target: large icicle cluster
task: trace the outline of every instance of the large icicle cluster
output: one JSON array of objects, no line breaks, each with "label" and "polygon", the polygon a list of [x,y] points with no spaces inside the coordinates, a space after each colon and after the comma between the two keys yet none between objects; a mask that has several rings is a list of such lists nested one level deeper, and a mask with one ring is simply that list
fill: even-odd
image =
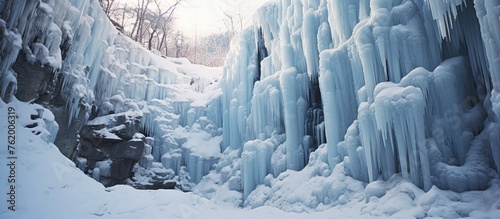
[{"label": "large icicle cluster", "polygon": [[[317,2],[310,2],[312,9],[308,12],[304,10],[303,1],[282,1],[263,6],[256,17],[258,25],[245,31],[232,42],[233,52],[228,55],[222,81],[223,97],[222,97],[224,145],[234,150],[243,150],[242,175],[244,193],[248,194],[266,175],[271,173],[276,176],[282,171],[288,169],[299,170],[303,168],[308,161],[308,153],[319,144],[324,142],[324,129],[320,98],[318,90],[318,69],[319,55],[318,50],[327,48],[330,43],[321,41],[325,48],[320,48],[316,45],[318,40],[315,35],[305,34],[302,25],[306,22],[310,30],[317,31],[316,20],[326,20],[326,14],[318,15],[324,8]],[[269,153],[250,153],[259,143],[244,143],[258,139],[264,142],[268,139],[276,138],[282,134],[286,134],[286,142],[270,144]],[[259,168],[259,174],[247,173],[255,168],[253,164],[262,167],[271,164],[271,158],[273,167]],[[307,22],[302,20],[302,16],[293,16],[297,13],[308,17]],[[274,152],[273,159],[269,155]],[[310,42],[304,46],[304,41]],[[269,156],[264,159],[259,156]],[[326,30],[320,31],[322,35]]]},{"label": "large icicle cluster", "polygon": [[[0,93],[3,99],[8,100],[16,91],[17,75],[11,67],[17,59],[25,59],[32,63],[39,63],[44,66],[50,66],[56,74],[54,84],[58,87],[53,97],[65,101],[69,117],[66,121],[70,127],[79,115],[87,113],[85,120],[116,113],[140,110],[143,114],[142,126],[145,134],[155,139],[150,143],[151,151],[145,151],[145,159],[154,158],[154,162],[161,162],[165,168],[170,168],[179,174],[182,166],[186,166],[192,180],[196,182],[211,169],[214,163],[218,161],[220,153],[221,130],[222,125],[220,92],[219,87],[220,69],[193,65],[186,59],[162,58],[158,52],[147,51],[143,46],[120,34],[109,20],[97,1],[69,0],[0,0],[0,74]],[[209,142],[205,145],[199,144],[204,141]]]},{"label": "large icicle cluster", "polygon": [[[111,112],[117,113],[137,108],[143,111],[142,125],[146,135],[153,138],[151,154],[154,162],[161,163],[165,169],[172,169],[175,174],[180,174],[185,166],[193,182],[199,182],[204,175],[209,172],[220,157],[220,148],[222,119],[219,113],[221,107],[219,86],[217,81],[219,70],[193,65],[186,59],[179,59],[163,58],[146,50],[136,43],[125,37],[119,35],[108,48],[101,62],[100,72],[93,78],[89,76],[90,84],[95,83],[96,101],[98,108],[98,116],[106,115]],[[130,102],[134,106],[130,108]]]},{"label": "large icicle cluster", "polygon": [[[100,68],[100,61],[106,50],[101,49],[112,43],[118,31],[106,31],[114,28],[100,8],[99,4],[95,2],[79,1],[46,0],[42,1],[34,0],[24,0],[22,1],[2,1],[1,17],[6,20],[6,28],[21,35],[22,49],[22,54],[26,57],[20,57],[32,63],[38,62],[42,65],[47,65],[57,72],[61,72],[61,99],[67,100],[67,105],[70,110],[70,124],[73,117],[77,115],[81,104],[88,106],[95,99],[92,90],[88,83],[87,75],[94,75]],[[12,53],[13,59],[17,58],[17,51]],[[2,86],[2,90],[6,90],[8,83],[6,86]],[[7,71],[2,71],[2,75],[7,74]]]},{"label": "large icicle cluster", "polygon": [[[316,0],[280,0],[263,5],[255,16],[256,23],[233,41],[233,48],[225,67],[222,84],[223,90],[222,100],[224,136],[223,145],[241,154],[242,163],[232,168],[241,168],[242,173],[222,174],[227,181],[241,180],[244,197],[260,203],[258,194],[252,197],[251,190],[261,184],[271,187],[271,191],[262,189],[268,198],[275,192],[266,174],[276,177],[286,169],[299,170],[307,164],[310,150],[317,148],[310,139],[318,139],[317,145],[324,143],[321,139],[326,137],[326,150],[319,151],[321,157],[326,157],[331,171],[340,165],[353,178],[366,182],[389,178],[399,173],[424,190],[429,190],[432,186],[459,191],[484,189],[497,172],[500,162],[498,116],[500,112],[498,92],[500,26],[498,19],[499,2],[493,1],[463,1],[399,0],[395,1],[341,0],[336,1]],[[286,142],[271,144],[269,140],[283,133]],[[309,122],[311,109],[317,109],[317,122]],[[312,129],[321,129],[310,136]],[[319,90],[316,94],[313,88],[319,85]],[[274,171],[274,167],[284,167],[279,171]],[[315,161],[313,165],[324,165]]]},{"label": "large icicle cluster", "polygon": [[0,45],[2,49],[0,52],[0,70],[1,74],[0,77],[1,81],[0,86],[0,97],[5,100],[10,100],[10,97],[14,94],[17,89],[17,80],[15,75],[11,67],[14,62],[17,58],[18,53],[22,46],[22,40],[20,35],[7,29],[5,21],[0,20],[0,31],[2,35],[0,39]]},{"label": "large icicle cluster", "polygon": [[500,86],[500,30],[497,28],[500,24],[498,17],[500,17],[500,6],[496,1],[479,0],[474,1],[477,15],[479,20],[482,40],[484,44],[490,73],[491,83],[493,86],[493,91],[491,94],[491,105],[492,110],[495,115],[492,123],[485,128],[491,133],[489,142],[492,154],[491,156],[495,164],[497,170],[500,170],[500,137],[495,131],[500,129],[500,92],[498,91]]}]

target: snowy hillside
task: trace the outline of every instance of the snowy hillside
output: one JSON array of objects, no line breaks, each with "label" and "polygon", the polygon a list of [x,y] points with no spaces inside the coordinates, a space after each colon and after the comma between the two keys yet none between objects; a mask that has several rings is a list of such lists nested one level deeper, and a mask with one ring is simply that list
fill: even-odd
[{"label": "snowy hillside", "polygon": [[[232,218],[236,214],[243,218],[494,218],[500,214],[500,144],[500,93],[500,2],[493,0],[436,1],[432,0],[276,0],[264,5],[254,17],[255,23],[235,38],[223,69],[194,65],[186,59],[162,57],[156,51],[149,51],[117,31],[99,6],[98,1],[76,0],[0,0],[0,135],[3,142],[0,152],[2,192],[7,201],[0,205],[0,218]],[[114,184],[128,184],[138,188],[153,188],[161,190],[137,190],[128,186]],[[170,186],[176,190],[162,190]]]}]

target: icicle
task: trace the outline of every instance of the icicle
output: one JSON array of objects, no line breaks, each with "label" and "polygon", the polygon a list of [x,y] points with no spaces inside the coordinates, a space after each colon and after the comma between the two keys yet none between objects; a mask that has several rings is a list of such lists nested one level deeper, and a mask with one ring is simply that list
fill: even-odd
[{"label": "icicle", "polygon": [[[359,119],[360,128],[365,154],[367,159],[369,180],[372,181],[377,179],[378,171],[382,170],[382,176],[386,179],[391,176],[396,172],[396,165],[399,164],[404,177],[410,178],[414,184],[421,186],[426,190],[431,188],[430,168],[427,156],[427,149],[425,143],[425,127],[423,122],[425,105],[424,98],[420,89],[411,86],[403,88],[391,83],[380,83],[376,88],[374,93],[375,97],[373,104],[362,105],[359,110],[360,114]],[[374,134],[372,130],[379,130],[380,136],[376,131]]]},{"label": "icicle", "polygon": [[428,0],[424,0],[430,8],[432,13],[433,18],[438,22],[438,26],[440,30],[441,34],[443,38],[447,37],[450,29],[453,28],[452,24],[452,20],[456,19],[458,13],[457,10],[457,6],[464,4],[465,0],[444,0],[438,1]]},{"label": "icicle", "polygon": [[338,155],[336,147],[337,143],[341,141],[348,127],[356,117],[357,100],[354,92],[355,87],[352,75],[353,75],[350,62],[347,54],[347,50],[327,50],[321,53],[320,64],[320,70],[319,83],[322,94],[322,101],[324,109],[326,136],[329,156],[328,156],[330,167],[333,168],[341,159]]},{"label": "icicle", "polygon": [[242,157],[242,169],[243,189],[243,193],[244,199],[254,190],[256,186],[263,183],[265,178],[271,171],[272,166],[271,163],[271,156],[275,148],[275,146],[269,138],[268,140],[264,141],[259,140],[249,141],[245,143],[241,157]]},{"label": "icicle", "polygon": [[285,127],[287,139],[286,144],[287,152],[286,156],[287,160],[287,169],[300,170],[304,165],[302,157],[303,156],[300,145],[299,140],[302,136],[298,134],[300,133],[298,124],[297,97],[296,90],[297,84],[296,80],[297,76],[297,70],[294,68],[289,68],[281,73],[280,81],[280,85],[282,89],[283,94],[284,114]]}]

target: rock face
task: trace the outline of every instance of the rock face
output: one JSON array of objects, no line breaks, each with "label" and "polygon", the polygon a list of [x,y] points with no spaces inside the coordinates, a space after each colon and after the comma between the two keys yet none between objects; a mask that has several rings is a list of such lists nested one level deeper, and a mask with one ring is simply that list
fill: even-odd
[{"label": "rock face", "polygon": [[50,101],[53,95],[55,85],[54,81],[56,74],[56,70],[51,67],[52,66],[42,64],[38,61],[31,63],[26,59],[26,54],[21,51],[12,67],[17,74],[18,89],[16,95],[17,99],[25,102],[29,102],[33,101],[40,102]]},{"label": "rock face", "polygon": [[56,116],[56,122],[60,125],[60,129],[54,142],[58,147],[62,154],[72,160],[75,156],[75,152],[77,145],[77,136],[87,119],[88,106],[82,104],[78,105],[80,109],[78,115],[75,115],[71,124],[69,124],[70,113],[66,105],[65,95],[61,93],[62,82],[66,76],[61,73],[57,79],[59,70],[38,61],[32,62],[28,61],[24,52],[21,50],[12,68],[17,74],[17,91],[15,95],[17,99],[26,102],[32,102],[37,103],[51,110]]},{"label": "rock face", "polygon": [[[85,167],[81,167],[84,171],[88,173],[98,168],[100,172],[99,181],[108,187],[122,182],[126,179],[131,177],[134,165],[140,160],[143,155],[145,144],[144,142],[145,136],[139,133],[142,115],[128,112],[124,113],[107,115],[108,116],[98,117],[91,121],[83,127],[80,133],[80,144],[77,153],[78,156],[86,159],[86,163]],[[106,161],[109,165],[102,163]]]},{"label": "rock face", "polygon": [[76,157],[76,151],[78,143],[78,139],[77,138],[78,134],[87,120],[87,111],[85,106],[83,105],[80,106],[80,110],[77,116],[72,121],[71,125],[68,125],[69,113],[65,105],[51,105],[44,106],[49,109],[56,115],[55,120],[61,126],[58,133],[54,144],[57,145],[62,154],[72,160]]},{"label": "rock face", "polygon": [[[0,76],[1,96],[4,102],[10,102],[13,94],[19,101],[37,103],[51,110],[55,115],[55,119],[60,128],[56,138],[55,143],[63,154],[70,159],[74,159],[77,142],[76,137],[87,120],[88,104],[79,104],[78,99],[82,100],[79,96],[76,101],[69,97],[78,95],[75,91],[79,91],[74,85],[86,81],[78,75],[86,73],[84,68],[73,63],[69,64],[72,55],[77,54],[81,61],[81,49],[77,53],[74,44],[73,33],[70,23],[67,19],[56,19],[58,11],[50,7],[46,2],[36,1],[1,1],[0,18],[0,43],[2,47],[0,54]],[[69,17],[77,15],[75,11],[66,10],[65,14]],[[72,112],[69,103],[77,102],[72,106],[79,109]],[[58,0],[54,5],[62,5]],[[81,23],[75,20],[75,25]]]}]

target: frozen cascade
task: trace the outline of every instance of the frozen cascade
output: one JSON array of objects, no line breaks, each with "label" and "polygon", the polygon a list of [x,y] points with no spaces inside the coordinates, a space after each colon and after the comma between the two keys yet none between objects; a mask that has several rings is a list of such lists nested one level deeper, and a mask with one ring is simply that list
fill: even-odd
[{"label": "frozen cascade", "polygon": [[[306,158],[310,152],[306,149],[315,139],[320,145],[322,129],[326,140],[326,149],[329,167],[332,171],[341,164],[350,176],[365,182],[389,178],[398,172],[426,191],[433,186],[459,191],[484,188],[492,175],[486,172],[492,169],[487,162],[473,162],[477,158],[485,155],[483,150],[491,150],[498,167],[499,153],[496,134],[491,135],[487,144],[479,143],[481,138],[494,130],[498,125],[483,125],[490,95],[494,111],[498,113],[495,75],[498,56],[498,34],[494,24],[498,24],[497,1],[431,1],[427,0],[371,1],[280,0],[263,5],[255,16],[256,23],[233,42],[232,54],[243,54],[237,58],[230,55],[225,68],[233,70],[224,72],[222,106],[224,113],[224,145],[237,150],[243,146],[271,138],[273,132],[286,135],[286,142],[275,147],[270,159],[275,171],[268,168],[266,172],[275,174],[297,167],[288,162],[299,148]],[[252,196],[247,190],[264,183],[261,177],[248,173],[249,164],[265,165],[268,160],[255,161],[255,153],[245,153],[241,168],[248,170],[241,175],[245,197]],[[254,59],[260,69],[255,83]],[[452,183],[456,179],[467,179],[465,184]],[[255,57],[265,49],[267,56]],[[304,73],[308,80],[299,79]],[[319,84],[318,93],[312,90]],[[289,93],[293,86],[297,92]],[[307,90],[303,94],[296,90]],[[311,135],[313,129],[319,132]],[[473,168],[478,174],[470,172]]]},{"label": "frozen cascade", "polygon": [[298,86],[296,85],[302,81],[297,81],[300,75],[297,74],[297,69],[292,67],[283,71],[280,78],[280,85],[282,88],[283,95],[284,113],[285,127],[287,139],[286,142],[286,155],[287,169],[299,170],[305,166],[305,160],[304,156],[309,149],[304,150],[301,140],[304,135],[304,124],[299,123],[305,121],[305,104],[302,99],[297,100],[297,94],[296,90]]},{"label": "frozen cascade", "polygon": [[[375,99],[373,103],[362,104],[359,110],[359,122],[361,141],[364,148],[368,169],[368,177],[370,182],[378,179],[380,170],[384,179],[387,179],[399,170],[402,172],[403,177],[410,178],[414,184],[421,186],[426,190],[430,189],[431,185],[429,163],[427,159],[427,149],[425,143],[424,125],[423,121],[425,104],[421,90],[417,88],[410,86],[404,88],[390,82],[385,83],[380,83],[375,90]],[[379,131],[374,133],[373,128]]]},{"label": "frozen cascade", "polygon": [[[22,47],[22,40],[20,35],[7,29],[5,21],[0,20],[0,31],[2,35],[0,39],[0,45],[2,49],[0,52],[2,58],[0,60],[0,77],[1,81],[0,86],[0,96],[5,102],[9,101],[11,96],[16,92],[17,88],[17,80],[11,67],[18,55],[19,51]],[[7,89],[10,87],[10,90]]]},{"label": "frozen cascade", "polygon": [[[411,85],[420,87],[423,91],[427,106],[425,111],[426,115],[424,121],[429,130],[426,134],[428,140],[427,145],[430,151],[429,160],[431,167],[431,173],[433,177],[433,184],[443,188],[459,191],[486,188],[491,170],[486,162],[477,159],[484,154],[484,145],[477,140],[473,140],[473,136],[479,134],[483,128],[482,121],[486,118],[484,110],[481,105],[476,103],[477,98],[475,94],[470,66],[467,66],[465,60],[461,57],[457,57],[445,61],[431,73],[423,69],[418,68],[409,73],[400,83],[404,86]],[[466,183],[462,184],[456,182],[456,178],[462,178]]]},{"label": "frozen cascade", "polygon": [[425,21],[417,11],[417,6],[408,1],[396,6],[381,4],[377,0],[371,3],[371,17],[361,22],[354,30],[351,38],[336,48],[322,52],[320,60],[320,86],[322,93],[325,115],[326,134],[330,164],[334,165],[340,161],[336,147],[337,143],[342,140],[345,132],[356,116],[356,110],[360,102],[372,99],[375,86],[380,82],[388,80],[399,82],[404,75],[415,67],[422,66],[429,68],[437,66],[437,62],[432,58],[440,55],[440,47],[434,47],[428,48],[426,44],[431,42],[424,33],[428,32],[421,23]]},{"label": "frozen cascade", "polygon": [[[6,1],[2,17],[8,17],[7,29],[16,28],[22,36],[23,50],[30,60],[48,64],[62,73],[62,81],[61,98],[67,99],[67,105],[72,115],[77,115],[81,105],[89,108],[93,101],[98,105],[104,103],[106,99],[120,92],[124,92],[124,96],[136,100],[150,100],[154,98],[163,99],[170,93],[178,89],[166,86],[170,84],[189,82],[191,77],[180,74],[173,65],[158,65],[162,61],[136,43],[119,34],[107,18],[97,2],[52,0],[46,0],[37,5],[38,1]],[[62,61],[60,48],[63,39],[68,40],[69,50]],[[24,10],[12,10],[19,7]],[[27,20],[36,20],[36,22],[27,22]],[[38,29],[41,35],[35,35]],[[207,84],[200,84],[202,88]]]},{"label": "frozen cascade", "polygon": [[[491,28],[500,26],[500,21],[497,19],[500,13],[498,10],[500,6],[497,2],[493,1],[481,0],[475,0],[474,3],[477,15],[479,21],[482,40],[485,44],[485,49],[489,67],[489,71],[491,72],[491,78],[494,89],[496,90],[500,84],[500,77],[498,73],[500,72],[500,31],[496,28]],[[496,111],[497,115],[500,115],[499,111]],[[478,39],[474,39],[478,41]]]},{"label": "frozen cascade", "polygon": [[[465,111],[464,101],[473,100],[474,96],[473,86],[471,82],[469,66],[465,65],[465,60],[461,57],[457,57],[445,61],[438,67],[433,72],[429,72],[422,68],[418,68],[409,73],[401,82],[401,86],[415,86],[421,89],[425,98],[427,107],[425,108],[426,114],[424,121],[429,130],[426,130],[426,137],[434,136],[439,145],[447,145],[452,154],[442,154],[450,161],[456,159],[455,163],[462,165],[469,146],[460,138],[467,127],[471,129],[468,131],[477,132],[481,129],[477,128],[477,124],[468,124],[463,121],[459,121]],[[467,106],[471,108],[475,106]]]},{"label": "frozen cascade", "polygon": [[53,143],[54,143],[57,133],[59,129],[59,125],[55,121],[55,117],[53,113],[49,110],[46,109],[39,105],[34,105],[34,109],[35,108],[37,112],[37,116],[41,118],[43,121],[44,127],[48,132],[49,136],[48,137],[48,142]]},{"label": "frozen cascade", "polygon": [[[500,97],[498,90],[500,62],[499,2],[483,0],[398,0],[394,1],[370,0],[279,0],[265,4],[257,13],[254,24],[233,41],[220,84],[212,77],[198,79],[185,59],[165,59],[158,57],[115,31],[96,1],[30,0],[3,0],[1,12],[1,97],[8,100],[16,90],[16,75],[11,68],[18,54],[23,54],[32,62],[39,62],[51,67],[58,75],[62,88],[59,95],[74,117],[94,103],[100,116],[132,110],[142,110],[144,132],[151,138],[144,152],[143,167],[156,161],[180,174],[185,168],[194,182],[204,182],[214,178],[231,190],[240,191],[250,206],[259,190],[268,192],[269,204],[304,202],[316,206],[344,201],[342,184],[354,178],[366,182],[390,178],[397,173],[426,190],[435,185],[442,189],[461,191],[487,188],[490,179],[497,177],[500,161],[499,129]],[[318,197],[312,201],[285,195],[284,184],[285,180],[301,178],[301,173],[311,177],[305,184],[317,186],[306,191]],[[51,141],[56,128],[44,114],[44,123],[49,131],[43,134],[46,141]],[[209,90],[208,101],[192,98]],[[200,142],[209,142],[210,147],[197,147]],[[216,166],[207,179],[201,178]],[[183,96],[184,91],[194,92]]]},{"label": "frozen cascade", "polygon": [[446,37],[450,32],[453,27],[452,21],[456,19],[458,14],[458,10],[459,10],[457,6],[462,6],[465,4],[465,0],[452,0],[436,1],[424,0],[429,6],[432,13],[433,18],[436,20],[442,37]]},{"label": "frozen cascade", "polygon": [[253,44],[256,36],[252,30],[247,30],[240,33],[241,37],[236,37],[231,44],[231,48],[236,48],[229,53],[226,62],[231,64],[224,67],[221,85],[222,89],[223,131],[224,135],[223,143],[223,147],[230,147],[234,149],[241,148],[243,139],[246,134],[246,119],[247,115],[250,111],[250,102],[253,91],[253,84],[258,71],[256,62],[257,58],[257,49]]},{"label": "frozen cascade", "polygon": [[[426,1],[426,4],[430,9],[433,18],[437,23],[441,37],[445,39],[451,49],[459,51],[460,47],[459,43],[465,43],[468,45],[467,50],[467,55],[469,56],[475,80],[477,84],[481,84],[487,90],[481,91],[489,93],[492,88],[489,82],[488,67],[495,62],[488,61],[488,54],[487,50],[490,50],[487,45],[488,40],[483,39],[490,34],[485,34],[480,29],[481,17],[476,14],[481,12],[485,3],[481,1],[466,0]],[[492,9],[495,8],[495,3],[486,1]],[[493,73],[491,76],[495,77]]]},{"label": "frozen cascade", "polygon": [[[285,170],[280,167],[284,164],[289,169],[301,170],[308,161],[309,152],[325,141],[321,96],[318,83],[320,51],[328,48],[332,42],[305,32],[310,30],[321,35],[330,35],[324,25],[328,19],[326,8],[326,1],[294,1],[269,2],[259,10],[256,17],[257,25],[247,30],[231,43],[237,52],[238,56],[229,55],[226,64],[222,83],[223,95],[222,99],[224,136],[223,144],[234,149],[240,148],[249,140],[259,139],[263,140],[268,139],[273,135],[283,133],[287,136],[286,141],[270,158],[277,166],[274,174]],[[253,176],[243,174],[243,184],[250,181],[257,182],[262,179],[244,179]],[[263,50],[268,55],[264,57],[257,57]],[[269,15],[276,18],[276,22],[268,19]],[[256,75],[255,66],[261,67]],[[267,174],[271,173],[271,168],[267,168]],[[309,17],[303,21],[302,16]],[[248,156],[246,161],[254,156]],[[261,61],[256,65],[255,60]],[[252,162],[243,162],[243,167],[247,163]],[[254,188],[253,184],[247,188]],[[318,44],[327,45],[322,47]],[[300,16],[291,16],[295,14]]]},{"label": "frozen cascade", "polygon": [[[477,15],[479,21],[482,40],[485,45],[486,57],[487,57],[491,79],[491,82],[493,86],[493,91],[491,95],[492,110],[495,114],[495,123],[488,128],[491,130],[498,130],[500,126],[499,123],[500,119],[500,104],[498,104],[500,100],[500,96],[498,91],[500,84],[500,30],[491,27],[498,27],[500,24],[499,18],[500,14],[499,10],[500,4],[494,1],[476,0],[474,3]],[[493,158],[497,170],[500,170],[500,142],[497,134],[492,131],[489,142]]]},{"label": "frozen cascade", "polygon": [[[482,124],[485,114],[480,105],[464,105],[464,102],[476,99],[471,78],[470,69],[462,56],[444,61],[434,72],[429,72],[422,68],[415,69],[402,79],[399,85],[388,82],[380,83],[375,90],[375,99],[373,103],[367,102],[362,103],[359,108],[358,120],[349,128],[344,141],[338,144],[338,148],[345,157],[344,162],[347,168],[356,179],[372,181],[376,180],[380,174],[385,180],[396,172],[402,172],[403,177],[409,178],[414,183],[428,190],[431,185],[437,185],[443,188],[459,191],[463,191],[472,189],[485,188],[488,181],[490,168],[483,162],[477,163],[471,160],[476,159],[484,148],[481,143],[472,141],[473,136],[481,132]],[[468,183],[462,184],[453,182],[456,177],[463,177]],[[367,172],[357,169],[365,164],[367,168]],[[399,118],[402,116],[410,117],[406,119]],[[372,132],[373,128],[380,132]],[[363,147],[358,147],[359,142]],[[359,127],[359,133],[355,130]],[[361,150],[365,153],[360,155]],[[473,170],[478,172],[468,172]]]},{"label": "frozen cascade", "polygon": [[[25,55],[27,60],[49,66],[54,72],[55,84],[59,87],[53,97],[60,101],[65,101],[68,114],[68,126],[74,125],[74,118],[83,115],[86,119],[134,110],[141,110],[144,115],[142,123],[145,134],[156,139],[146,146],[142,163],[145,167],[152,166],[150,162],[162,162],[166,168],[172,168],[177,174],[184,164],[192,179],[197,181],[210,170],[218,158],[220,151],[218,138],[221,134],[222,118],[219,112],[222,106],[221,95],[219,88],[219,69],[193,65],[185,58],[162,58],[147,50],[137,43],[119,33],[108,19],[97,1],[63,0],[28,0],[24,1],[12,0],[1,1],[0,20],[2,57],[0,61],[1,79],[0,91],[3,99],[8,100],[16,91],[16,78],[11,67],[19,54]],[[212,147],[211,153],[197,153],[196,148],[190,146],[193,142],[187,141],[191,127],[200,125],[200,131],[192,135],[201,135],[205,136],[202,140],[209,140]],[[48,129],[53,132],[58,128],[49,124]],[[173,133],[181,127],[187,132]],[[56,137],[55,132],[50,134],[51,141]]]},{"label": "frozen cascade", "polygon": [[244,199],[254,190],[256,186],[263,183],[265,178],[271,171],[271,156],[276,147],[274,142],[270,138],[263,141],[259,139],[254,140],[246,142],[243,147],[243,151],[241,155],[242,159],[242,179],[244,179],[243,186],[243,193]]},{"label": "frozen cascade", "polygon": [[341,141],[345,131],[355,118],[357,105],[354,82],[351,65],[349,61],[346,47],[342,50],[330,50],[322,52],[321,55],[319,84],[322,95],[321,94],[324,109],[325,123],[326,134],[329,156],[328,156],[330,165],[334,166],[336,164],[340,161],[337,153],[336,144]]}]

